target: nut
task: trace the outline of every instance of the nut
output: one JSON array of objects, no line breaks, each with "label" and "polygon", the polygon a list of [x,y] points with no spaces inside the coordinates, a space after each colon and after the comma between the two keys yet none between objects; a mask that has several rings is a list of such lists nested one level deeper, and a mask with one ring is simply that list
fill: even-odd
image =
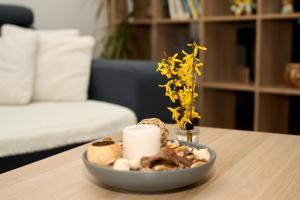
[{"label": "nut", "polygon": [[190,160],[194,160],[195,158],[194,159],[194,154],[190,155],[185,156],[185,158],[189,159]]},{"label": "nut", "polygon": [[161,164],[154,166],[152,169],[155,171],[165,171],[175,169],[176,167],[172,165],[166,164]]},{"label": "nut", "polygon": [[205,164],[207,163],[202,161],[198,161],[194,163],[191,165],[191,168],[199,167],[204,165]]}]

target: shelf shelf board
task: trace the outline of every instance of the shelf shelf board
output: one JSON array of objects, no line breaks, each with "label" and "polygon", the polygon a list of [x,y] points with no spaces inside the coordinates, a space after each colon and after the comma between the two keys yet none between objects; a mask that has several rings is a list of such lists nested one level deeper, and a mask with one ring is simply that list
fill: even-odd
[{"label": "shelf shelf board", "polygon": [[200,87],[204,88],[219,89],[227,90],[238,91],[248,91],[253,92],[255,89],[253,84],[247,84],[236,82],[210,82],[204,81],[206,82],[200,82]]},{"label": "shelf shelf board", "polygon": [[206,16],[202,17],[202,20],[205,22],[222,22],[239,21],[253,21],[257,19],[257,15],[249,15],[239,16],[229,15],[225,15],[223,16]]},{"label": "shelf shelf board", "polygon": [[260,92],[265,93],[273,94],[286,95],[293,95],[300,96],[300,89],[295,88],[286,86],[261,86],[259,89]]},{"label": "shelf shelf board", "polygon": [[131,22],[128,23],[131,25],[152,25],[153,21],[150,19],[138,19],[140,20],[135,20]]},{"label": "shelf shelf board", "polygon": [[158,24],[186,24],[193,23],[197,23],[200,21],[197,19],[178,19],[162,18],[158,18],[160,19],[156,19],[155,22]]},{"label": "shelf shelf board", "polygon": [[286,14],[277,13],[275,14],[262,14],[261,17],[263,19],[270,20],[283,19],[281,20],[288,19],[300,19],[300,13],[296,13]]}]

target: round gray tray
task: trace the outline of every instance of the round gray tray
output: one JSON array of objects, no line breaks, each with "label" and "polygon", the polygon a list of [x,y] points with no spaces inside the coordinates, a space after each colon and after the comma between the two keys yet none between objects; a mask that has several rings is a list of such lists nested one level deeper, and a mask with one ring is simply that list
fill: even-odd
[{"label": "round gray tray", "polygon": [[97,181],[114,189],[119,189],[124,190],[144,192],[156,192],[178,188],[190,185],[198,182],[206,177],[209,173],[212,168],[216,158],[216,154],[214,150],[204,145],[185,142],[183,141],[179,141],[181,144],[189,146],[197,149],[208,148],[211,155],[211,160],[204,165],[199,167],[186,169],[156,172],[127,171],[115,170],[111,168],[97,166],[87,160],[86,151],[83,155],[83,161],[86,167],[91,174]]}]

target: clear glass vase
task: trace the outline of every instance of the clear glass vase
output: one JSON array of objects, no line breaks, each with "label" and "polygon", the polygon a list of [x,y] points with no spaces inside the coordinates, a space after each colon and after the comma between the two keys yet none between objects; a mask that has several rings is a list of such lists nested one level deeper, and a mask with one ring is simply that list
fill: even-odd
[{"label": "clear glass vase", "polygon": [[176,136],[178,140],[187,141],[187,142],[196,143],[198,144],[199,142],[199,128],[195,127],[191,130],[185,130],[177,127],[176,130]]}]

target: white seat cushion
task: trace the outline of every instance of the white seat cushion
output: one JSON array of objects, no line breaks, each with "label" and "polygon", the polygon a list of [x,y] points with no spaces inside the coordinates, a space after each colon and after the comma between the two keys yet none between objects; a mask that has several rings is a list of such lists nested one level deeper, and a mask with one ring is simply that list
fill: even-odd
[{"label": "white seat cushion", "polygon": [[72,102],[64,103],[60,102],[46,103],[33,103],[21,106],[0,106],[0,157],[25,153],[48,149],[71,144],[93,140],[120,131],[126,126],[131,125],[136,123],[136,117],[133,111],[121,106],[104,102],[90,100],[83,102]]}]

